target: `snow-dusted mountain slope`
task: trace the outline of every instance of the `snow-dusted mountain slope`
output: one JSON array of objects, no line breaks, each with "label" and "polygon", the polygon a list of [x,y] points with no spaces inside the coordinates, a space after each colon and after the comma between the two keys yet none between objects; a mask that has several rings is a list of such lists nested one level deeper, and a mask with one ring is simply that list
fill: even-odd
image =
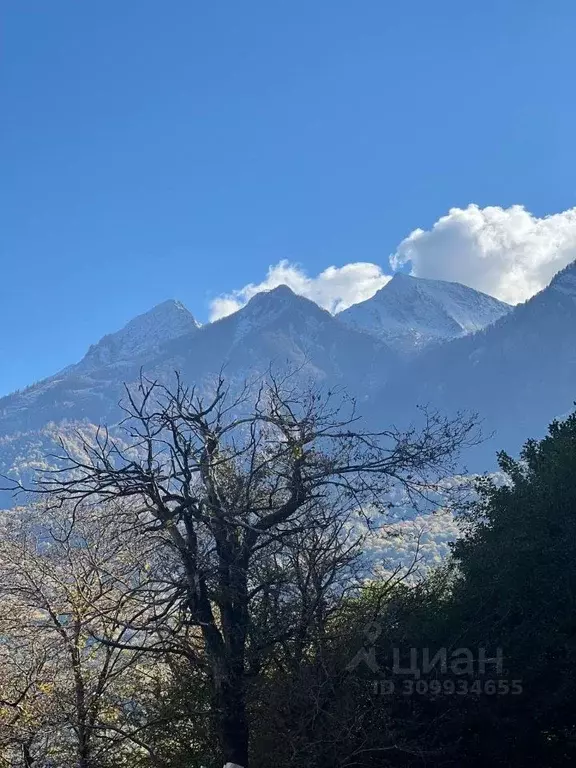
[{"label": "snow-dusted mountain slope", "polygon": [[157,353],[166,342],[197,330],[200,326],[186,307],[180,301],[168,300],[132,320],[118,332],[104,336],[98,343],[90,347],[85,357],[77,364],[67,369],[68,371],[85,372],[109,365],[120,364]]},{"label": "snow-dusted mountain slope", "polygon": [[397,370],[375,399],[383,413],[392,401],[400,419],[409,420],[414,411],[414,403],[429,403],[450,414],[459,408],[477,412],[484,421],[484,433],[495,436],[477,451],[474,468],[487,470],[489,461],[493,464],[496,449],[505,449],[515,453],[526,439],[543,434],[549,422],[570,412],[576,399],[576,262],[556,275],[548,287],[484,330],[424,352],[421,356]]},{"label": "snow-dusted mountain slope", "polygon": [[235,380],[245,378],[248,374],[263,373],[271,366],[276,369],[298,369],[302,378],[320,383],[339,384],[349,387],[352,393],[362,396],[383,382],[396,363],[396,356],[380,341],[363,332],[352,329],[342,324],[328,312],[309,300],[295,294],[287,286],[280,286],[270,291],[261,293],[253,297],[244,308],[230,316],[206,326],[191,339],[183,338],[165,346],[164,356],[154,364],[165,368],[168,359],[179,363],[179,368],[189,380],[200,381],[207,376],[214,375],[224,365],[227,378]]},{"label": "snow-dusted mountain slope", "polygon": [[339,319],[351,327],[367,331],[381,339],[398,352],[408,355],[420,351],[431,344],[447,341],[483,329],[510,311],[510,306],[492,297],[457,283],[417,278],[398,272],[388,284],[381,289],[370,299],[349,308],[338,315]]}]

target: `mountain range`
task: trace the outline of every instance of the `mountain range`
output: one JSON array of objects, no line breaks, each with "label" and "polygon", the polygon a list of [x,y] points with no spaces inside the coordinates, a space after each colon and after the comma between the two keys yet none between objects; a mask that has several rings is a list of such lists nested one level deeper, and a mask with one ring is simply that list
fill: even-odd
[{"label": "mountain range", "polygon": [[[242,309],[220,320],[201,326],[181,303],[169,300],[136,318],[118,332],[104,337],[77,363],[34,385],[0,399],[0,473],[22,477],[40,461],[60,430],[69,431],[79,423],[84,431],[117,421],[124,383],[135,382],[140,371],[167,382],[177,369],[188,382],[207,387],[221,369],[233,386],[256,374],[264,374],[271,366],[296,370],[302,379],[344,388],[358,399],[360,412],[376,425],[409,423],[414,417],[417,404],[429,403],[448,413],[460,408],[477,411],[495,437],[471,457],[474,471],[492,468],[496,447],[515,451],[526,437],[540,435],[550,420],[569,411],[576,394],[576,262],[557,275],[548,287],[524,304],[513,307],[460,284],[397,275],[373,297],[334,316],[283,286],[256,295]],[[0,505],[13,502],[3,497]]]}]

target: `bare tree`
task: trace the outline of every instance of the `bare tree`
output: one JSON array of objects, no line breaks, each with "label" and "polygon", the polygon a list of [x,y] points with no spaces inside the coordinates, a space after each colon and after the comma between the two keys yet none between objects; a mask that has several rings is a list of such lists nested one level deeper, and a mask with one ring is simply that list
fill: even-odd
[{"label": "bare tree", "polygon": [[[293,558],[297,541],[317,542],[318,547],[309,547],[307,557],[321,558],[327,535],[335,535],[341,543],[336,549],[344,567],[347,560],[345,533],[349,522],[361,517],[368,522],[384,514],[390,503],[388,492],[397,485],[414,500],[427,498],[438,480],[452,472],[458,449],[474,439],[474,419],[460,417],[451,421],[426,412],[422,428],[373,432],[361,429],[352,403],[331,392],[304,391],[294,378],[270,378],[257,390],[233,398],[221,377],[211,398],[205,399],[177,377],[173,388],[142,377],[137,388],[127,391],[122,445],[103,429],[94,444],[84,443],[84,459],[63,448],[63,468],[40,477],[36,490],[50,495],[53,503],[122,502],[127,529],[139,530],[168,544],[174,557],[169,557],[154,598],[148,589],[146,610],[131,622],[132,631],[141,630],[152,616],[157,625],[170,616],[179,620],[179,631],[166,630],[161,642],[208,669],[217,731],[224,764],[248,767],[249,731],[246,707],[248,682],[260,673],[274,649],[290,635],[295,660],[311,626],[318,620],[330,583],[320,582],[304,591],[311,604],[295,601],[301,614],[295,616],[278,585],[290,573],[295,580],[334,573],[334,569],[303,567]],[[181,628],[188,628],[187,644],[182,644]],[[285,607],[284,622],[277,621]]]},{"label": "bare tree", "polygon": [[[41,765],[40,759],[49,757],[54,765],[69,765],[72,759],[79,768],[90,768],[107,763],[107,755],[118,740],[110,737],[109,728],[115,727],[122,714],[122,705],[133,696],[141,653],[136,650],[123,650],[119,647],[130,631],[119,612],[118,584],[140,583],[139,573],[142,551],[135,552],[134,542],[126,542],[113,535],[119,531],[103,530],[102,509],[87,509],[77,516],[71,529],[71,512],[65,505],[47,510],[42,504],[4,514],[0,539],[0,594],[4,609],[0,622],[3,679],[0,685],[4,706],[0,714],[0,728],[4,753],[13,753],[16,746],[21,752],[22,766]],[[111,527],[108,513],[105,526]]]}]

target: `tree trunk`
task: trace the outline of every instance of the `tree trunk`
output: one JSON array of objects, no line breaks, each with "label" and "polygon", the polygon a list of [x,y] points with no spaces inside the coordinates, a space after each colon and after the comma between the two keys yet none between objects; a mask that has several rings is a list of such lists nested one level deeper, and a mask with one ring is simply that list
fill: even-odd
[{"label": "tree trunk", "polygon": [[234,679],[235,675],[228,675],[216,682],[215,699],[217,714],[217,723],[222,753],[225,765],[230,763],[241,768],[248,768],[248,751],[249,735],[243,686],[243,682],[241,678]]},{"label": "tree trunk", "polygon": [[33,768],[34,760],[32,756],[30,748],[28,744],[23,744],[22,749],[24,764],[25,768]]}]

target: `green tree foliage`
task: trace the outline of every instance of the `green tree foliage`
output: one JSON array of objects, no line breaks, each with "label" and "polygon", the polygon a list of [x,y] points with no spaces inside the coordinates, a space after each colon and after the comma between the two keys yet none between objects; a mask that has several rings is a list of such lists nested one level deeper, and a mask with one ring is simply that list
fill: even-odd
[{"label": "green tree foliage", "polygon": [[553,752],[554,760],[569,764],[576,759],[575,725],[576,695],[576,413],[562,421],[553,421],[544,440],[528,440],[518,461],[501,452],[498,460],[506,482],[483,479],[479,485],[480,498],[467,515],[468,533],[454,546],[454,555],[461,573],[449,617],[453,633],[458,629],[464,643],[503,647],[507,677],[522,678],[524,693],[517,699],[504,698],[491,708],[493,722],[509,722],[515,752],[523,745],[526,750],[522,766]]}]

